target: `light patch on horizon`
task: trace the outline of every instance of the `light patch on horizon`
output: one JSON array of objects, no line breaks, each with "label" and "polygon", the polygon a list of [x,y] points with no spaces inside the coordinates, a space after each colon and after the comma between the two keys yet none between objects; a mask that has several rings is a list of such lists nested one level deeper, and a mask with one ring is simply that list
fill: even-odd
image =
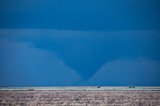
[{"label": "light patch on horizon", "polygon": [[79,75],[72,69],[67,66],[53,51],[46,51],[41,49],[35,48],[30,45],[30,43],[18,42],[14,40],[0,39],[0,86],[55,86],[64,85],[62,86],[69,85],[76,85],[81,79]]},{"label": "light patch on horizon", "polygon": [[160,78],[160,60],[153,60],[141,57],[133,59],[120,59],[112,61],[106,62],[89,80],[81,83],[81,85],[97,85],[106,86],[127,86],[131,85],[140,86],[159,86]]}]

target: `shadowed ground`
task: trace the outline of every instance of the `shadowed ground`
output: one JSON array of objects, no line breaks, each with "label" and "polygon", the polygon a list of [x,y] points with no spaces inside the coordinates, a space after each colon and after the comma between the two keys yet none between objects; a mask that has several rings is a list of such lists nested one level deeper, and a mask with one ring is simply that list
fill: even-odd
[{"label": "shadowed ground", "polygon": [[98,106],[116,106],[122,105],[125,106],[159,106],[160,104],[160,90],[158,87],[154,88],[150,88],[144,87],[139,88],[131,86],[131,87],[86,87],[80,87],[77,89],[78,87],[59,87],[58,91],[58,87],[50,88],[21,88],[12,89],[14,88],[2,89],[0,91],[0,106],[13,105],[13,106],[17,105],[26,106],[58,106]]}]

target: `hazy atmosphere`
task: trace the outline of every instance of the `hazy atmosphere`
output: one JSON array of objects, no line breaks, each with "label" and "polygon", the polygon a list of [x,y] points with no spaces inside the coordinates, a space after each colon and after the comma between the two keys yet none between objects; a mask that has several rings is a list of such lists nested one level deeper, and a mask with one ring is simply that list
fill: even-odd
[{"label": "hazy atmosphere", "polygon": [[0,86],[68,86],[93,85],[116,86],[134,85],[139,86],[160,86],[160,10],[160,0],[78,0],[33,0],[0,0]]}]

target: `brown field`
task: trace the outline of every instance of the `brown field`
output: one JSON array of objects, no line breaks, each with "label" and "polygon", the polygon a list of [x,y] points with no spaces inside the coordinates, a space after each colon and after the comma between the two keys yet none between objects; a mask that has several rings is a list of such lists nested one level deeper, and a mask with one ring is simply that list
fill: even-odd
[{"label": "brown field", "polygon": [[29,90],[0,90],[0,106],[160,106],[160,90],[113,90],[35,90],[31,89]]}]

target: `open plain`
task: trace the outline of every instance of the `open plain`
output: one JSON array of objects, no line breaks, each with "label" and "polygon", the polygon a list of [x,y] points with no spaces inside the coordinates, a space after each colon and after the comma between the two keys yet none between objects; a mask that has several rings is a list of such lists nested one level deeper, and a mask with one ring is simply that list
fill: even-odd
[{"label": "open plain", "polygon": [[127,87],[48,87],[44,88],[1,88],[0,91],[0,106],[160,106],[160,91],[159,87],[143,87],[137,87],[133,88]]}]

